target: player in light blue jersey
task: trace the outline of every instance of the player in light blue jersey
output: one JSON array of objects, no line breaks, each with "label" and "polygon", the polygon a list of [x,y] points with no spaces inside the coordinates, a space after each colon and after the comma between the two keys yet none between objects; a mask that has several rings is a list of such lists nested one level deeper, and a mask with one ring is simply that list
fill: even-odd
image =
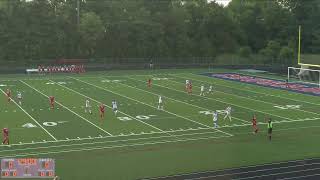
[{"label": "player in light blue jersey", "polygon": [[21,106],[22,104],[22,96],[21,92],[18,92],[17,95],[18,102]]},{"label": "player in light blue jersey", "polygon": [[117,103],[114,99],[112,102],[112,109],[115,115],[117,115],[118,110]]},{"label": "player in light blue jersey", "polygon": [[229,118],[230,122],[232,120],[231,113],[232,109],[229,105],[229,107],[227,107],[225,111],[225,115],[224,119]]},{"label": "player in light blue jersey", "polygon": [[218,113],[219,112],[215,111],[213,113],[213,118],[214,128],[218,128],[218,123],[217,125],[218,117]]}]

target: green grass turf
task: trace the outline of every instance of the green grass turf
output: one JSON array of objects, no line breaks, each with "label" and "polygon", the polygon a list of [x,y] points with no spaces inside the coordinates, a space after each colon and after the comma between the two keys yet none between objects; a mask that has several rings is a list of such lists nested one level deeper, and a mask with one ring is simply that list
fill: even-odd
[{"label": "green grass turf", "polygon": [[[190,70],[116,71],[90,73],[83,75],[64,75],[44,76],[4,75],[0,77],[1,90],[11,89],[14,99],[19,90],[23,95],[23,103],[20,108],[13,102],[8,103],[3,94],[0,103],[0,127],[9,127],[12,147],[0,146],[0,157],[47,157],[56,159],[56,173],[63,179],[134,179],[244,166],[287,160],[306,158],[319,157],[318,143],[320,122],[319,104],[319,97],[302,94],[248,84],[206,77],[197,73],[209,71],[205,69],[194,69]],[[231,105],[233,118],[231,122],[223,119],[223,115],[219,115],[219,129],[213,129],[212,116],[198,113],[204,111],[222,110]],[[267,141],[265,117],[271,117],[275,122],[272,142]],[[250,121],[253,114],[257,115],[260,131],[257,135],[252,134]],[[214,92],[203,97],[199,96],[201,85],[214,86]],[[184,92],[185,79],[193,81],[193,95],[189,95]],[[99,120],[98,105],[102,103],[107,105],[105,119]],[[93,114],[84,113],[84,103],[87,98],[91,101]],[[120,112],[115,116],[110,108],[112,100],[117,100]],[[163,95],[165,107],[163,111],[157,109],[158,95]],[[48,96],[56,96],[56,110],[50,110]],[[300,109],[290,109],[282,110],[274,106],[301,105]],[[148,78],[154,78],[152,88],[148,88],[146,84]],[[32,128],[23,128],[22,124],[31,123],[38,127]],[[214,72],[238,72],[234,70],[215,69]]]}]

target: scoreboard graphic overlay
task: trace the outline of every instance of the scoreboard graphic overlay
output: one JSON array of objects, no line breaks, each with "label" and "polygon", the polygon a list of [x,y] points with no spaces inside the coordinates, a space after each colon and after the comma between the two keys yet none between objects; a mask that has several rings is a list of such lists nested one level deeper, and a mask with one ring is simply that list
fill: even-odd
[{"label": "scoreboard graphic overlay", "polygon": [[50,178],[55,176],[55,163],[54,159],[46,158],[38,158],[40,159],[32,158],[18,158],[20,159],[12,158],[9,158],[5,159],[1,159],[1,178],[5,179],[6,178]]}]

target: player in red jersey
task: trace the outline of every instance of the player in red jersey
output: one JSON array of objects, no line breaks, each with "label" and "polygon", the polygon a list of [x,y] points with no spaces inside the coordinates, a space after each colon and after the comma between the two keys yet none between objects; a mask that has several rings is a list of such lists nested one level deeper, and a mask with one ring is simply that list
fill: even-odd
[{"label": "player in red jersey", "polygon": [[100,116],[101,121],[104,117],[105,110],[105,106],[106,105],[102,104],[99,106]]},{"label": "player in red jersey", "polygon": [[49,98],[50,104],[50,108],[53,109],[54,109],[55,97],[54,96],[50,96]]},{"label": "player in red jersey", "polygon": [[252,119],[252,125],[254,132],[252,133],[256,133],[254,134],[258,133],[258,129],[259,130],[257,126],[257,120],[255,114]]},{"label": "player in red jersey", "polygon": [[152,79],[150,77],[148,80],[148,87],[150,88],[152,84]]},{"label": "player in red jersey", "polygon": [[12,90],[8,89],[6,90],[6,94],[8,102],[12,101],[11,100],[11,91]]},{"label": "player in red jersey", "polygon": [[188,93],[191,94],[192,92],[192,85],[191,81],[188,85]]},{"label": "player in red jersey", "polygon": [[3,140],[2,144],[10,145],[9,144],[9,132],[8,128],[3,128]]}]

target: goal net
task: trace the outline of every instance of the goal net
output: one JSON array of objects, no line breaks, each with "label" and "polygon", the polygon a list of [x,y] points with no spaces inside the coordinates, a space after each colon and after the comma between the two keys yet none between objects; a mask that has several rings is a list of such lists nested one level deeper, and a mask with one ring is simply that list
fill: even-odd
[{"label": "goal net", "polygon": [[302,65],[301,68],[292,67],[288,67],[288,82],[293,83],[300,83],[312,85],[316,86],[320,88],[320,68],[310,68],[310,67],[306,65]]}]

